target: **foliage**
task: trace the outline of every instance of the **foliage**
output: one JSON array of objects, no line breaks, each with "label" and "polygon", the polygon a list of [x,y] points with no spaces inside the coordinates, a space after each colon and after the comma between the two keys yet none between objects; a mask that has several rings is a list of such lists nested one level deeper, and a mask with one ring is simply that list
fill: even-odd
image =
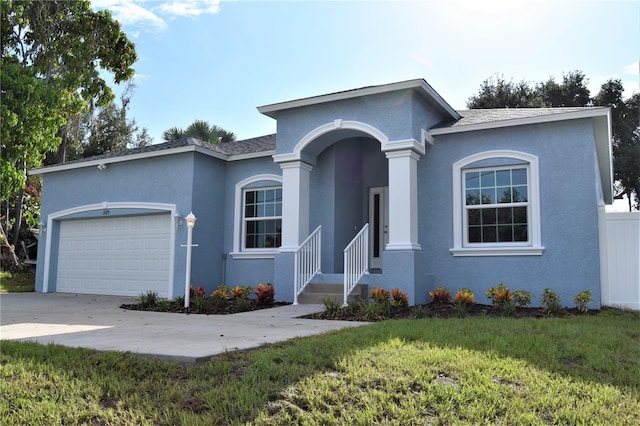
[{"label": "foliage", "polygon": [[205,291],[203,287],[202,286],[198,286],[194,289],[193,285],[190,285],[189,289],[190,295],[191,298],[196,297],[204,297],[205,295]]},{"label": "foliage", "polygon": [[515,290],[513,293],[513,302],[518,305],[516,306],[522,307],[526,307],[530,305],[532,301],[533,297],[533,294],[529,292],[522,290]]},{"label": "foliage", "polygon": [[490,300],[493,305],[497,305],[504,306],[505,303],[512,301],[513,295],[506,285],[501,282],[494,287],[489,288],[486,292],[486,297]]},{"label": "foliage", "polygon": [[250,351],[228,351],[195,366],[150,359],[131,353],[106,352],[25,342],[3,341],[0,356],[0,416],[5,424],[231,424],[274,425],[301,424],[640,424],[640,345],[640,314],[614,310],[591,316],[518,320],[506,318],[440,319],[388,321],[270,345]]},{"label": "foliage", "polygon": [[219,143],[232,142],[236,140],[234,133],[228,131],[216,125],[211,125],[207,122],[202,120],[195,120],[192,124],[188,126],[186,130],[177,127],[173,127],[163,132],[162,138],[166,141],[171,141],[191,137],[204,141],[216,144]]},{"label": "foliage", "polygon": [[271,283],[264,284],[258,284],[256,288],[253,293],[256,295],[257,303],[260,305],[269,304],[273,302],[275,293],[275,290]]},{"label": "foliage", "polygon": [[399,290],[399,288],[395,288],[391,290],[391,295],[393,299],[392,304],[397,307],[407,307],[409,303],[409,299],[408,294]]},{"label": "foliage", "polygon": [[124,82],[134,76],[132,65],[137,59],[134,45],[120,29],[120,25],[107,10],[94,12],[89,1],[62,0],[46,1],[0,1],[0,38],[2,49],[1,67],[2,81],[2,101],[0,107],[0,139],[3,145],[0,160],[2,195],[3,200],[16,200],[12,236],[15,246],[18,242],[22,219],[22,190],[26,181],[27,170],[40,167],[48,152],[58,150],[59,161],[63,161],[67,137],[77,117],[94,105],[105,106],[115,97],[103,76],[111,75],[116,83]]},{"label": "foliage", "polygon": [[325,297],[321,300],[324,306],[325,311],[329,317],[335,317],[340,310],[341,308],[341,303],[337,300],[333,298],[329,297]]},{"label": "foliage", "polygon": [[247,299],[252,292],[252,290],[253,290],[251,286],[242,286],[238,285],[231,290],[231,294],[232,298],[237,300],[242,299]]},{"label": "foliage", "polygon": [[198,294],[192,301],[193,302],[196,313],[201,314],[206,313],[209,305],[209,298],[205,297],[203,292],[203,294],[202,295]]},{"label": "foliage", "polygon": [[[587,86],[588,80],[582,71],[577,70],[563,75],[560,84],[551,76],[547,81],[533,84],[522,81],[518,83],[506,80],[503,76],[497,75],[483,81],[477,94],[470,97],[467,102],[468,108],[566,107],[607,106],[611,109],[614,180],[618,183],[618,197],[626,193],[630,212],[632,207],[639,208],[637,196],[640,192],[640,93],[636,93],[627,100],[623,98],[624,87],[620,79],[610,79],[603,84],[596,96],[591,97]],[[636,204],[632,206],[633,195],[636,195]]]},{"label": "foliage", "polygon": [[558,314],[562,309],[559,295],[551,290],[550,288],[544,288],[542,296],[542,302],[544,306],[547,313],[554,314]]},{"label": "foliage", "polygon": [[359,309],[364,320],[367,321],[372,321],[380,319],[384,312],[384,304],[379,301],[375,300],[361,300],[359,304]]},{"label": "foliage", "polygon": [[376,285],[370,292],[370,298],[377,302],[384,302],[388,301],[391,295],[389,291],[383,288],[377,287]]},{"label": "foliage", "polygon": [[433,303],[438,304],[446,304],[451,302],[451,291],[444,287],[438,287],[429,293]]},{"label": "foliage", "polygon": [[150,290],[143,293],[139,296],[139,303],[142,307],[146,308],[154,306],[156,306],[159,300],[159,294],[156,292]]},{"label": "foliage", "polygon": [[135,119],[128,119],[127,114],[134,86],[130,82],[120,97],[121,106],[112,101],[108,105],[90,110],[81,124],[86,128],[82,130],[83,136],[79,141],[81,145],[73,155],[66,155],[71,160],[82,157],[84,158],[133,148],[151,145],[154,140],[149,136],[146,128],[140,129],[137,124]]},{"label": "foliage", "polygon": [[584,290],[574,296],[573,300],[577,307],[578,311],[585,313],[588,311],[588,304],[592,302],[592,294],[590,290]]},{"label": "foliage", "polygon": [[27,292],[31,292],[35,291],[35,274],[31,273],[11,273],[7,271],[0,271],[0,293]]},{"label": "foliage", "polygon": [[454,304],[459,305],[466,307],[475,304],[475,299],[474,294],[471,290],[467,288],[463,288],[457,292],[454,298]]},{"label": "foliage", "polygon": [[245,297],[235,298],[235,307],[234,305],[235,312],[239,312],[237,313],[249,311],[251,306],[249,299]]},{"label": "foliage", "polygon": [[211,293],[210,297],[214,299],[218,299],[227,300],[229,297],[229,289],[226,285],[222,284],[218,286],[216,290],[215,290]]}]

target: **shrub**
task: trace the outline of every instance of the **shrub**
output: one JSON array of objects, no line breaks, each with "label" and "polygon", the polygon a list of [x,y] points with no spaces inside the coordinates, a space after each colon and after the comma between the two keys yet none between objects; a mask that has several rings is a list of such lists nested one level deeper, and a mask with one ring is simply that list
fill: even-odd
[{"label": "shrub", "polygon": [[413,311],[413,315],[414,319],[420,319],[425,318],[428,316],[428,312],[426,307],[422,305],[418,306],[414,306]]},{"label": "shrub", "polygon": [[454,298],[454,302],[456,305],[460,305],[464,307],[467,307],[471,305],[475,304],[475,298],[473,293],[470,289],[464,288],[457,292]]},{"label": "shrub", "polygon": [[389,300],[390,296],[390,292],[387,290],[376,286],[371,290],[370,295],[371,299],[372,299],[377,302],[384,302]]},{"label": "shrub", "polygon": [[513,295],[509,289],[504,283],[500,282],[494,287],[489,288],[486,293],[487,298],[490,299],[493,305],[497,305],[504,306],[505,302],[509,302],[513,299]]},{"label": "shrub", "polygon": [[542,302],[545,307],[545,312],[555,314],[559,313],[561,311],[562,307],[560,303],[560,299],[559,295],[554,292],[549,288],[544,288],[542,296]]},{"label": "shrub", "polygon": [[533,294],[529,292],[521,290],[517,290],[513,292],[513,302],[514,302],[520,307],[526,307],[531,304],[533,296]]},{"label": "shrub", "polygon": [[383,304],[382,304],[375,300],[366,301],[362,300],[359,305],[363,318],[368,321],[373,321],[377,320],[381,318],[383,313]]},{"label": "shrub", "polygon": [[592,300],[592,294],[590,290],[585,290],[575,295],[573,299],[577,307],[579,312],[585,313],[589,310],[587,306]]},{"label": "shrub", "polygon": [[171,302],[165,299],[163,299],[158,302],[157,306],[160,311],[166,312],[171,310]]},{"label": "shrub", "polygon": [[515,314],[516,309],[516,305],[514,301],[512,300],[508,300],[501,304],[503,310],[507,315],[512,316]]},{"label": "shrub", "polygon": [[203,287],[202,286],[198,286],[194,289],[192,285],[190,285],[190,297],[194,297],[198,296],[199,297],[203,297],[205,296],[205,292]]},{"label": "shrub", "polygon": [[408,304],[409,299],[407,293],[400,291],[399,288],[395,288],[391,290],[391,295],[393,299],[393,305],[396,306],[406,307]]},{"label": "shrub", "polygon": [[341,305],[339,301],[333,298],[329,297],[324,297],[322,301],[323,304],[325,308],[325,311],[329,317],[333,318],[334,317],[338,314],[341,307]]},{"label": "shrub", "polygon": [[225,300],[229,298],[229,290],[227,286],[223,284],[222,284],[217,287],[217,289],[212,292],[210,297],[214,299],[221,299]]},{"label": "shrub", "polygon": [[183,307],[185,302],[185,300],[184,296],[180,296],[176,297],[174,302],[181,307]]},{"label": "shrub", "polygon": [[234,311],[237,312],[245,312],[250,310],[251,309],[251,305],[249,300],[245,297],[246,298],[240,298],[236,299]]},{"label": "shrub", "polygon": [[198,295],[197,294],[193,301],[196,313],[203,314],[201,313],[206,313],[208,308],[209,303],[209,299],[206,297]]},{"label": "shrub", "polygon": [[252,287],[250,286],[240,286],[238,285],[231,290],[231,294],[232,298],[237,300],[242,299],[247,299],[251,293],[252,291]]},{"label": "shrub", "polygon": [[157,292],[153,291],[149,291],[142,293],[139,298],[139,303],[143,308],[147,308],[152,307],[156,305],[159,299],[159,296]]},{"label": "shrub", "polygon": [[451,292],[449,289],[442,287],[438,287],[429,293],[432,300],[432,303],[437,304],[443,304],[451,302]]},{"label": "shrub", "polygon": [[254,291],[257,299],[257,304],[264,305],[272,303],[274,299],[275,291],[271,283],[265,284],[259,284]]}]

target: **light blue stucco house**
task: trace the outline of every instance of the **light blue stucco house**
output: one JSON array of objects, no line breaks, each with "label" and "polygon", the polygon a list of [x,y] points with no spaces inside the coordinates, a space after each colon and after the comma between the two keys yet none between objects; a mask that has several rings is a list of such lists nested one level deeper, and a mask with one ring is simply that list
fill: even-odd
[{"label": "light blue stucco house", "polygon": [[601,108],[504,109],[455,111],[426,81],[419,79],[307,98],[259,107],[259,112],[277,120],[277,134],[218,145],[187,139],[32,170],[43,177],[42,220],[37,270],[37,291],[137,296],[150,289],[169,299],[185,294],[187,229],[184,218],[192,211],[198,219],[193,230],[191,283],[210,292],[222,283],[232,286],[272,282],[279,301],[303,301],[310,289],[305,283],[337,282],[351,293],[355,283],[407,291],[412,305],[428,302],[428,291],[438,286],[472,289],[481,303],[486,289],[501,281],[511,288],[533,292],[539,305],[542,288],[550,287],[568,304],[575,293],[591,290],[596,308],[600,306],[601,257],[599,240],[605,205],[613,201],[609,109]]}]

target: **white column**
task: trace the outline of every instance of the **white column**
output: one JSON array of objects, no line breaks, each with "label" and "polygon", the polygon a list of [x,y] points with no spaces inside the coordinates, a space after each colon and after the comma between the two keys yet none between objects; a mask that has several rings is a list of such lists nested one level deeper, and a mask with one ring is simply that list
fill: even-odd
[{"label": "white column", "polygon": [[389,181],[389,241],[385,250],[420,250],[421,248],[418,242],[418,216],[417,193],[417,165],[420,155],[411,149],[405,149],[396,151],[389,151],[385,153],[388,159]]},{"label": "white column", "polygon": [[295,251],[299,245],[309,235],[309,187],[311,166],[301,161],[282,162],[280,165],[282,172],[282,244],[280,250],[282,252],[288,252]]}]

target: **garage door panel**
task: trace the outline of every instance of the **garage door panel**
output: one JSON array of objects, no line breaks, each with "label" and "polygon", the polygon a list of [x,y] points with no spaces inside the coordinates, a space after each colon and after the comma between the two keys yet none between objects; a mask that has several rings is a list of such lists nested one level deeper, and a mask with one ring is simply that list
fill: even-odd
[{"label": "garage door panel", "polygon": [[146,291],[155,291],[164,297],[168,297],[170,241],[171,220],[168,214],[150,215],[85,219],[61,222],[60,233],[57,292],[69,292],[137,296]]}]

